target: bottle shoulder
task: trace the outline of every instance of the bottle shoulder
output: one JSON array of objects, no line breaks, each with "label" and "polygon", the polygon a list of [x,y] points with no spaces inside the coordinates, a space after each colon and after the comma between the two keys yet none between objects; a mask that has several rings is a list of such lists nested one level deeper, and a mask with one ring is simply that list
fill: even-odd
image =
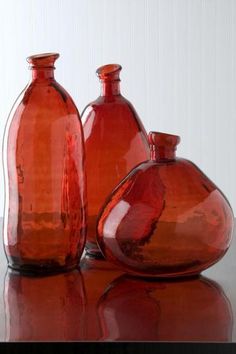
[{"label": "bottle shoulder", "polygon": [[[135,132],[139,132],[143,134],[145,142],[148,147],[147,140],[147,134],[145,129],[133,106],[127,99],[120,95],[116,96],[115,100],[111,102],[107,102],[104,97],[100,97],[96,100],[88,104],[84,109],[81,116],[83,125],[85,129],[89,128],[90,131],[91,126],[98,128],[99,127],[104,130],[109,130],[109,134],[116,134],[129,131],[131,135]],[[115,131],[111,130],[115,129]]]},{"label": "bottle shoulder", "polygon": [[100,96],[86,105],[82,112],[82,115],[86,115],[92,111],[96,112],[97,113],[104,110],[107,111],[114,110],[114,106],[116,110],[117,109],[126,107],[127,109],[132,106],[130,102],[124,97],[121,95],[118,95],[110,97]]},{"label": "bottle shoulder", "polygon": [[129,188],[129,191],[136,192],[137,188],[144,191],[144,195],[146,190],[152,191],[152,195],[162,193],[164,198],[170,200],[178,198],[181,200],[187,196],[191,196],[191,200],[198,200],[200,202],[209,196],[215,200],[229,206],[232,211],[232,209],[228,200],[219,188],[191,161],[181,158],[177,158],[176,160],[168,162],[159,162],[148,160],[141,163],[134,168],[119,185],[116,190],[118,194],[120,188]]},{"label": "bottle shoulder", "polygon": [[156,174],[162,178],[171,182],[171,183],[175,183],[177,179],[181,179],[181,184],[183,180],[195,180],[197,179],[202,182],[206,182],[210,184],[212,188],[218,188],[214,184],[205,174],[200,168],[191,161],[187,159],[181,158],[176,158],[175,160],[169,161],[163,161],[159,162],[159,161],[148,160],[143,162],[134,168],[133,174],[138,173],[147,174],[151,173]]},{"label": "bottle shoulder", "polygon": [[69,94],[57,81],[53,80],[49,81],[45,83],[37,83],[33,82],[29,83],[21,93],[16,101],[13,106],[10,115],[12,119],[17,115],[24,116],[39,114],[39,112],[43,112],[50,111],[50,115],[47,117],[60,116],[68,116],[75,115],[80,118],[79,112],[72,98]]}]

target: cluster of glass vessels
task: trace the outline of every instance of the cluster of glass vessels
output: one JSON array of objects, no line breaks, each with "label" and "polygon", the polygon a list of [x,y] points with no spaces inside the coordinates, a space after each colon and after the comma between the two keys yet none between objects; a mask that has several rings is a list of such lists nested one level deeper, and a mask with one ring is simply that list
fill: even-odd
[{"label": "cluster of glass vessels", "polygon": [[86,106],[81,117],[71,97],[54,78],[54,64],[59,55],[54,52],[27,57],[32,73],[32,79],[18,98],[10,114],[6,127],[4,143],[5,198],[4,245],[8,263],[11,268],[25,272],[40,273],[58,272],[77,268],[85,246],[87,254],[93,257],[104,257],[128,273],[139,276],[156,277],[174,277],[198,274],[219,260],[229,248],[233,226],[233,213],[228,201],[216,186],[198,167],[188,160],[176,157],[176,148],[181,140],[177,135],[151,131],[148,136],[134,106],[120,94],[120,64],[110,64],[101,67],[96,71],[101,84],[101,94],[97,99]]}]

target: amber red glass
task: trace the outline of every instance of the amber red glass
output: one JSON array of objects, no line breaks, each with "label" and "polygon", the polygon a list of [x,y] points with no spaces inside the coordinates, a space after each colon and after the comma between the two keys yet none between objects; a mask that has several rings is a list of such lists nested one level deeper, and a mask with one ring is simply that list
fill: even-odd
[{"label": "amber red glass", "polygon": [[222,193],[210,179],[195,165],[189,161],[175,156],[176,145],[181,141],[178,136],[162,133],[150,132],[149,137],[151,156],[150,160],[140,164],[127,176],[113,192],[103,208],[98,225],[98,242],[102,252],[106,258],[113,262],[129,273],[145,276],[173,277],[197,274],[217,262],[226,252],[230,244],[233,226],[233,215],[231,207]]},{"label": "amber red glass", "polygon": [[84,247],[86,226],[85,213],[86,199],[84,173],[84,146],[82,126],[79,113],[71,97],[54,79],[54,62],[60,55],[52,53],[32,56],[28,58],[32,72],[32,80],[19,97],[9,117],[5,135],[4,156],[6,183],[6,197],[4,231],[4,245],[9,264],[13,268],[38,272],[65,270],[76,267]]},{"label": "amber red glass", "polygon": [[125,276],[123,276],[111,283],[101,298],[98,305],[98,311],[103,334],[100,340],[109,341],[196,341],[224,342],[232,340],[233,320],[232,311],[230,303],[220,286],[215,282],[204,277],[195,278],[186,280],[170,281],[146,281]]},{"label": "amber red glass", "polygon": [[101,83],[101,95],[93,102],[88,105],[83,112],[82,117],[85,139],[87,179],[88,207],[88,230],[86,248],[89,253],[96,256],[100,253],[97,246],[96,239],[96,231],[97,215],[105,200],[118,183],[123,179],[132,168],[141,162],[147,160],[149,155],[148,150],[148,144],[146,132],[132,104],[120,94],[120,77],[121,66],[117,64],[110,64],[101,67],[96,71]]}]

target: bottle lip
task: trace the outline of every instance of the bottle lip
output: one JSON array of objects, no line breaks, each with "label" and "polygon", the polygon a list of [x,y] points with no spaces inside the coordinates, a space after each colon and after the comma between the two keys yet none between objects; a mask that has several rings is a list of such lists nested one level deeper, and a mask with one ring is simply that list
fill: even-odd
[{"label": "bottle lip", "polygon": [[103,81],[105,80],[116,81],[120,81],[119,75],[121,70],[122,70],[122,66],[119,64],[105,64],[107,65],[100,66],[96,71],[97,76]]},{"label": "bottle lip", "polygon": [[149,144],[152,145],[154,145],[158,147],[175,148],[180,142],[181,140],[180,136],[162,132],[151,131],[148,135]]},{"label": "bottle lip", "polygon": [[54,65],[55,61],[60,57],[59,53],[43,53],[39,54],[35,54],[30,56],[26,58],[27,62],[29,63],[31,68],[55,68]]}]

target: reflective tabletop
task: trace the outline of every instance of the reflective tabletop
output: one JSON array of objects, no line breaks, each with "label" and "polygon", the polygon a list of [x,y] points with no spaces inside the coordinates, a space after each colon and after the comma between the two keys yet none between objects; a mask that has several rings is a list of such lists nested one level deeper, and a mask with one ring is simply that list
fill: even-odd
[{"label": "reflective tabletop", "polygon": [[0,247],[0,294],[0,341],[126,341],[211,342],[236,342],[236,336],[236,238],[234,234],[232,245],[223,259],[217,264],[206,271],[199,277],[177,280],[146,280],[139,278],[129,277],[106,261],[83,257],[80,264],[80,269],[67,273],[42,277],[36,277],[21,275],[8,269],[2,243]]}]

